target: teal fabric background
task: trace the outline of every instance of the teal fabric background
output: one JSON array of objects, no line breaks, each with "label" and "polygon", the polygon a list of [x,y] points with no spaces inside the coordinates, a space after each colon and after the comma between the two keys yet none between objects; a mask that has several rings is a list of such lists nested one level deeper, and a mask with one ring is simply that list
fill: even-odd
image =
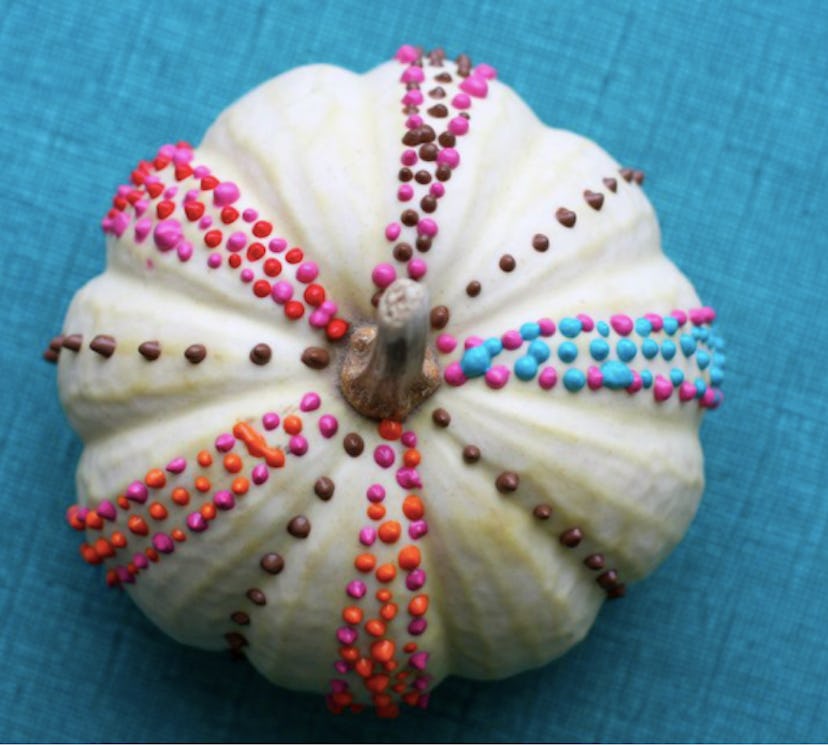
[{"label": "teal fabric background", "polygon": [[[820,0],[792,2],[540,2],[536,0],[421,2],[33,2],[0,0],[0,285],[2,450],[0,454],[0,741],[683,741],[828,741],[828,493],[827,405],[828,323],[828,191],[828,5]],[[169,140],[197,140],[220,110],[258,82],[300,64],[324,61],[363,71],[386,59],[405,41],[491,63],[547,123],[577,131],[598,141],[619,160],[647,170],[646,191],[659,212],[666,250],[695,283],[703,300],[716,307],[729,346],[725,405],[702,426],[708,485],[700,511],[685,541],[653,577],[633,587],[624,601],[607,605],[588,639],[558,662],[499,683],[450,679],[437,690],[428,713],[411,713],[394,722],[328,715],[320,698],[274,689],[245,664],[181,647],[160,634],[77,555],[77,537],[64,523],[80,447],[57,403],[54,368],[40,359],[75,290],[104,267],[100,221],[112,192],[138,160]]]}]

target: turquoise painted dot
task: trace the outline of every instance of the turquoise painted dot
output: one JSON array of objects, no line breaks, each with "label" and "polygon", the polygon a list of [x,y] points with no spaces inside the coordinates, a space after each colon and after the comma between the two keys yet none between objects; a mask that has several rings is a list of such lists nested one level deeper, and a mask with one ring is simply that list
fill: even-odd
[{"label": "turquoise painted dot", "polygon": [[500,353],[503,349],[503,345],[500,339],[492,337],[485,340],[484,345],[490,356],[494,357]]},{"label": "turquoise painted dot", "polygon": [[590,343],[590,352],[594,360],[599,361],[606,359],[610,350],[609,344],[603,339],[598,338],[592,340]]},{"label": "turquoise painted dot", "polygon": [[623,363],[616,361],[608,361],[601,366],[601,370],[604,386],[613,390],[617,390],[626,388],[632,384],[634,379],[633,374],[629,367]]},{"label": "turquoise painted dot", "polygon": [[670,335],[674,334],[677,330],[679,326],[678,321],[674,317],[670,316],[666,316],[663,320],[663,328],[666,333]]},{"label": "turquoise painted dot", "polygon": [[652,332],[652,323],[646,318],[642,317],[635,320],[635,330],[640,336],[645,337]]},{"label": "turquoise painted dot", "polygon": [[539,364],[549,359],[551,352],[549,345],[539,339],[534,339],[530,344],[528,348],[528,354],[535,359]]},{"label": "turquoise painted dot", "polygon": [[719,387],[722,383],[724,378],[724,371],[716,366],[710,368],[710,381],[711,385],[715,387]]},{"label": "turquoise painted dot", "polygon": [[576,337],[582,330],[582,323],[579,319],[572,317],[565,317],[560,322],[558,326],[559,330],[563,336],[570,338]]},{"label": "turquoise painted dot", "polygon": [[653,381],[653,377],[652,373],[648,370],[643,370],[640,374],[643,388],[651,388]]},{"label": "turquoise painted dot", "polygon": [[520,380],[527,381],[532,380],[538,372],[538,361],[530,355],[525,355],[518,358],[514,365],[514,370],[515,374]]},{"label": "turquoise painted dot", "polygon": [[713,356],[713,361],[716,366],[721,368],[725,368],[726,357],[723,353],[717,352]]},{"label": "turquoise painted dot", "polygon": [[710,363],[711,359],[709,353],[703,350],[698,350],[696,357],[696,362],[699,368],[702,370],[706,369]]},{"label": "turquoise painted dot", "polygon": [[485,373],[491,365],[491,359],[489,353],[484,345],[479,345],[465,351],[460,363],[464,375],[469,378],[477,377]]},{"label": "turquoise painted dot", "polygon": [[670,340],[665,340],[662,344],[662,355],[664,359],[668,361],[673,359],[676,353],[677,349],[675,343]]},{"label": "turquoise painted dot", "polygon": [[717,335],[713,335],[708,341],[708,344],[715,350],[724,352],[726,348],[726,344],[725,339]]},{"label": "turquoise painted dot", "polygon": [[558,348],[558,356],[562,362],[569,363],[573,362],[577,358],[578,352],[578,348],[573,342],[565,341],[560,344]]},{"label": "turquoise painted dot", "polygon": [[525,340],[532,340],[536,338],[540,335],[540,325],[536,322],[529,322],[522,324],[519,330],[521,337]]},{"label": "turquoise painted dot", "polygon": [[691,336],[687,334],[682,334],[679,341],[680,342],[680,346],[685,357],[689,357],[693,355],[696,350],[697,344],[696,340]]},{"label": "turquoise painted dot", "polygon": [[605,321],[598,321],[596,324],[596,329],[601,336],[605,337],[609,336],[610,328],[609,324]]},{"label": "turquoise painted dot", "polygon": [[652,359],[658,355],[659,349],[658,343],[654,340],[649,338],[642,341],[641,348],[642,353],[646,359]]},{"label": "turquoise painted dot", "polygon": [[633,341],[627,338],[622,338],[617,342],[616,349],[618,356],[622,361],[627,362],[631,361],[637,355],[637,347]]},{"label": "turquoise painted dot", "polygon": [[674,386],[679,386],[684,380],[684,374],[682,370],[678,368],[672,368],[670,372],[670,379]]},{"label": "turquoise painted dot", "polygon": [[571,392],[576,392],[582,389],[586,382],[586,375],[581,371],[574,368],[570,368],[565,373],[563,377],[564,386]]},{"label": "turquoise painted dot", "polygon": [[709,338],[709,329],[702,327],[694,327],[692,331],[693,337],[700,340],[705,341]]},{"label": "turquoise painted dot", "polygon": [[696,378],[694,383],[696,390],[696,397],[701,398],[704,394],[707,388],[705,381],[701,378]]}]

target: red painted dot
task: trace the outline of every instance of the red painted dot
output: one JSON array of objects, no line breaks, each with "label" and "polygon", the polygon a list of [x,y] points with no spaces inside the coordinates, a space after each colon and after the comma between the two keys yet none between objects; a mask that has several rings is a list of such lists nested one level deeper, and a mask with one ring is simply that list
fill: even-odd
[{"label": "red painted dot", "polygon": [[209,175],[201,179],[200,185],[202,190],[208,191],[214,189],[219,184],[219,180],[215,177]]},{"label": "red painted dot", "polygon": [[221,230],[208,230],[204,237],[204,241],[207,246],[211,248],[217,247],[222,241],[223,236]]},{"label": "red painted dot", "polygon": [[269,296],[271,292],[271,284],[265,280],[261,279],[256,281],[253,285],[253,291],[256,296],[262,298]]},{"label": "red painted dot", "polygon": [[190,177],[193,173],[193,169],[187,164],[182,164],[175,167],[175,178],[177,181],[181,181],[186,178]]},{"label": "red painted dot", "polygon": [[282,268],[282,263],[277,259],[272,257],[267,259],[264,263],[264,271],[266,275],[270,277],[274,277],[278,276],[281,272]]},{"label": "red painted dot", "polygon": [[284,307],[285,315],[292,320],[296,320],[302,317],[304,313],[304,306],[301,302],[294,300],[289,300]]},{"label": "red painted dot", "polygon": [[292,264],[296,264],[302,261],[304,257],[303,251],[299,247],[294,247],[288,251],[285,255],[285,259],[288,263]]},{"label": "red painted dot", "polygon": [[348,322],[342,319],[336,318],[328,323],[326,327],[326,335],[330,341],[337,341],[346,335],[349,327]]},{"label": "red painted dot", "polygon": [[150,197],[154,199],[160,195],[164,190],[164,185],[160,182],[154,182],[146,185],[146,190]]},{"label": "red painted dot", "polygon": [[190,221],[196,221],[203,215],[205,208],[204,204],[196,201],[185,203],[185,213]]},{"label": "red painted dot", "polygon": [[163,200],[157,204],[156,212],[159,219],[165,219],[171,215],[175,208],[175,203],[169,200]]},{"label": "red painted dot", "polygon": [[252,231],[254,235],[259,238],[264,238],[269,236],[272,231],[272,226],[270,222],[266,221],[259,221],[254,224]]},{"label": "red painted dot", "polygon": [[323,303],[326,296],[324,288],[320,285],[314,283],[307,287],[304,293],[304,299],[310,306],[317,307]]},{"label": "red painted dot", "polygon": [[153,164],[154,168],[159,171],[164,169],[170,164],[171,160],[169,157],[161,156],[159,155],[154,159]]},{"label": "red painted dot", "polygon": [[237,209],[231,206],[225,206],[221,211],[221,219],[224,224],[230,224],[236,221],[239,217],[239,213]]},{"label": "red painted dot", "polygon": [[246,254],[248,261],[256,261],[262,258],[266,251],[265,247],[260,243],[256,242],[251,244],[248,248]]},{"label": "red painted dot", "polygon": [[242,260],[240,255],[236,254],[233,254],[229,256],[227,261],[231,268],[236,269],[241,265]]}]

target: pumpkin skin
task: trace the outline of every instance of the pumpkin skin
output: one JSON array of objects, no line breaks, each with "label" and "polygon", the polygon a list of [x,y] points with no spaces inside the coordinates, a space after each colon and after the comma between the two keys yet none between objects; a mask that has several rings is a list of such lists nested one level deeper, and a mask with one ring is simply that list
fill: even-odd
[{"label": "pumpkin skin", "polygon": [[[67,511],[69,523],[86,534],[81,554],[91,563],[106,565],[109,584],[125,589],[152,621],[179,641],[206,649],[231,648],[278,685],[325,693],[333,711],[373,704],[380,715],[394,715],[402,704],[425,706],[431,690],[448,674],[491,680],[544,664],[582,640],[604,601],[653,570],[683,537],[704,489],[698,429],[703,410],[720,402],[721,343],[691,284],[662,253],[658,222],[635,173],[624,169],[590,140],[544,126],[492,70],[402,47],[396,59],[362,75],[325,65],[296,69],[256,88],[220,115],[198,148],[166,146],[136,170],[106,217],[107,269],[75,295],[64,324],[58,375],[61,403],[85,445],[77,476],[78,505]],[[432,308],[428,343],[440,366],[441,386],[400,424],[355,412],[340,392],[340,370],[352,329],[374,322],[377,290],[408,274],[428,288]],[[455,138],[417,142],[423,124]]]}]

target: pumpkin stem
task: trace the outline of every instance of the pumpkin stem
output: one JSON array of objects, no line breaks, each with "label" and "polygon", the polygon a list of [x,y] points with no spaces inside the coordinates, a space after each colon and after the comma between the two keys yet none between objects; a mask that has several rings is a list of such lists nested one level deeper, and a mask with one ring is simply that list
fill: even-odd
[{"label": "pumpkin stem", "polygon": [[377,325],[357,328],[352,335],[341,374],[342,391],[349,403],[360,413],[371,418],[402,421],[411,411],[434,392],[440,384],[439,370],[434,353],[426,347],[429,324],[429,302],[427,290],[423,285],[408,279],[398,279],[387,288],[380,299],[377,311]]}]

